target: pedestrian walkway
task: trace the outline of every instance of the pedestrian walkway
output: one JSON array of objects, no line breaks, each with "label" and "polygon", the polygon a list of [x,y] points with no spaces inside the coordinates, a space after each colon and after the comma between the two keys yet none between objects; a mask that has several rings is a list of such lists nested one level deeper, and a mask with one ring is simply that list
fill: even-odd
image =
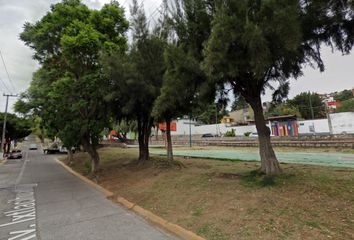
[{"label": "pedestrian walkway", "polygon": [[[307,164],[314,165],[328,166],[337,167],[343,167],[354,168],[354,154],[341,153],[325,152],[277,152],[276,155],[279,161],[283,163]],[[174,156],[181,156],[196,157],[205,158],[222,159],[233,160],[256,161],[260,161],[260,157],[257,149],[251,150],[247,148],[243,149],[208,149],[188,149],[184,148],[182,149],[174,148]],[[151,153],[161,155],[166,155],[166,150],[162,149],[150,149]]]}]

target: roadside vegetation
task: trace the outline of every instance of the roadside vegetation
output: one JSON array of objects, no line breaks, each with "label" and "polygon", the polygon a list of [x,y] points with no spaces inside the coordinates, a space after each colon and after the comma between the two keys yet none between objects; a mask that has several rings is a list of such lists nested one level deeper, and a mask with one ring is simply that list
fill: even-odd
[{"label": "roadside vegetation", "polygon": [[[186,168],[172,167],[166,168],[158,163],[165,158],[152,155],[152,161],[142,165],[137,165],[138,149],[106,148],[98,149],[101,156],[101,168],[96,179],[101,186],[143,207],[172,222],[180,225],[210,240],[245,239],[308,239],[354,239],[354,171],[351,169],[323,167],[304,165],[280,164],[285,172],[276,178],[270,178],[254,170],[259,163],[253,162],[236,161],[232,162],[207,159],[183,158],[174,157],[183,164]],[[72,168],[84,175],[90,174],[89,157],[86,153],[77,153],[74,158]]]},{"label": "roadside vegetation", "polygon": [[[353,1],[330,1],[320,0],[298,1],[269,0],[260,1],[246,0],[236,4],[232,1],[186,0],[163,1],[158,9],[159,17],[155,24],[145,13],[143,3],[133,0],[130,9],[131,18],[127,20],[125,10],[116,0],[97,10],[90,9],[79,0],[65,0],[52,6],[45,16],[33,23],[25,23],[20,39],[32,49],[40,67],[34,74],[30,89],[21,95],[15,110],[24,115],[38,118],[45,137],[59,137],[67,148],[80,145],[91,155],[91,171],[94,175],[99,170],[100,158],[97,149],[103,131],[122,121],[136,123],[139,143],[139,164],[149,161],[149,138],[153,126],[166,121],[167,160],[173,164],[173,152],[170,134],[170,123],[173,118],[203,116],[204,121],[210,121],[210,114],[203,114],[214,110],[222,115],[228,100],[228,93],[233,92],[237,99],[241,98],[253,109],[258,136],[261,161],[258,170],[270,176],[277,175],[282,172],[270,141],[270,132],[265,122],[261,97],[267,89],[273,91],[273,102],[281,102],[288,96],[290,79],[300,77],[305,64],[324,72],[325,67],[321,54],[321,46],[331,46],[333,51],[349,54],[354,44],[353,15]],[[284,106],[280,111],[293,112],[293,107]],[[293,104],[303,104],[303,98]],[[128,41],[128,28],[132,38]]]}]

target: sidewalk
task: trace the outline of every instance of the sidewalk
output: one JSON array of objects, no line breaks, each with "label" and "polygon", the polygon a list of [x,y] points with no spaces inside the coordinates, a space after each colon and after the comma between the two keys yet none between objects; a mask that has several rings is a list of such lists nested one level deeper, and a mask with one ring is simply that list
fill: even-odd
[{"label": "sidewalk", "polygon": [[118,205],[117,205],[106,199],[104,195],[86,184],[63,169],[59,164],[55,162],[54,157],[40,154],[40,150],[35,153],[31,151],[29,157],[30,161],[27,165],[20,184],[31,183],[37,183],[35,190],[36,204],[37,208],[37,231],[40,239],[50,240],[51,239],[103,240],[114,239],[132,240],[139,239],[164,240],[176,238],[149,224],[142,218]]}]

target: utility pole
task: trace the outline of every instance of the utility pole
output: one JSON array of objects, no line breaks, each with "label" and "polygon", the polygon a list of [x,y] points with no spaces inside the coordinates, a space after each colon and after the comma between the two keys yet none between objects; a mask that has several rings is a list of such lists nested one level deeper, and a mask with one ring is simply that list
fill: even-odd
[{"label": "utility pole", "polygon": [[309,100],[311,115],[312,119],[314,119],[314,114],[313,110],[311,97],[311,93],[309,91]]},{"label": "utility pole", "polygon": [[217,103],[215,103],[215,109],[216,107],[215,116],[215,121],[216,131],[216,135],[214,136],[218,136],[218,114]]},{"label": "utility pole", "polygon": [[7,117],[8,103],[9,97],[17,97],[17,95],[9,94],[4,94],[2,95],[6,97],[6,103],[4,117],[2,133],[1,146],[1,150],[4,150],[4,144],[6,129],[6,123]]},{"label": "utility pole", "polygon": [[191,122],[191,114],[189,117],[189,143],[190,149],[192,146],[192,137]]}]

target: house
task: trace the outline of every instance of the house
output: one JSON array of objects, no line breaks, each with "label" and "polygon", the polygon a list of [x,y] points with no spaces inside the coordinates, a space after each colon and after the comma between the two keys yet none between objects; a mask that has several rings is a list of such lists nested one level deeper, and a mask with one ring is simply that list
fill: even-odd
[{"label": "house", "polygon": [[234,111],[229,113],[228,116],[224,116],[221,120],[221,123],[229,125],[248,125],[254,118],[254,114],[252,109],[250,106],[246,107],[246,108]]}]

